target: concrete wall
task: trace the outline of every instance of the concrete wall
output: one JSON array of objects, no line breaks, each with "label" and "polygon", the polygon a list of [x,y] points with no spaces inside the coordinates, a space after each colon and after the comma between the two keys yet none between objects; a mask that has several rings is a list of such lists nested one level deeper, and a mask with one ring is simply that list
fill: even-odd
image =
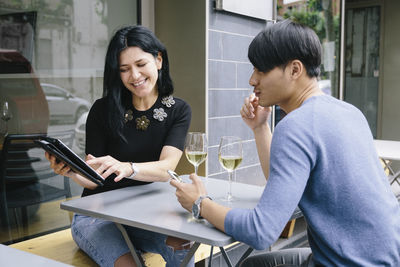
[{"label": "concrete wall", "polygon": [[383,71],[381,77],[383,79],[382,84],[382,139],[400,140],[400,78],[399,72],[400,70],[400,37],[399,33],[400,23],[400,1],[396,0],[386,0],[384,3],[383,29],[384,33],[383,50]]},{"label": "concrete wall", "polygon": [[265,185],[265,180],[258,159],[254,138],[252,132],[243,122],[239,113],[244,97],[248,96],[252,91],[248,81],[252,71],[252,66],[248,60],[247,55],[248,46],[256,34],[265,27],[265,21],[225,12],[217,11],[213,8],[213,0],[207,0],[209,3],[208,16],[208,56],[207,60],[208,68],[208,133],[209,143],[208,158],[207,162],[208,166],[208,176],[215,178],[228,179],[228,174],[220,165],[218,161],[218,147],[221,136],[228,135],[233,135],[241,137],[243,141],[243,161],[236,172],[237,181],[253,184]]},{"label": "concrete wall", "polygon": [[[206,68],[205,64],[206,60],[206,1],[168,0],[156,0],[154,5],[155,9],[155,32],[159,39],[163,42],[167,49],[169,58],[171,75],[175,86],[175,96],[185,99],[190,105],[192,109],[192,119],[190,131],[200,131],[205,132],[206,128]],[[184,155],[177,169],[177,173],[189,173],[194,172],[193,166],[189,164]],[[205,175],[205,164],[202,164],[199,169],[199,173]]]}]

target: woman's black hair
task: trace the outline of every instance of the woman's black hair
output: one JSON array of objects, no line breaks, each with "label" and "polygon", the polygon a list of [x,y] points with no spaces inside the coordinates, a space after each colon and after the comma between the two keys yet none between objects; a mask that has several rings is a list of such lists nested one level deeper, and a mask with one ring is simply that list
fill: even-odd
[{"label": "woman's black hair", "polygon": [[107,109],[107,121],[112,133],[116,137],[120,137],[125,140],[122,134],[122,130],[124,123],[124,116],[127,106],[132,102],[132,94],[124,85],[120,77],[119,57],[121,52],[128,47],[139,47],[145,52],[152,54],[156,58],[161,52],[162,62],[162,66],[158,73],[157,87],[160,97],[171,95],[174,89],[171,77],[169,71],[169,64],[167,52],[165,47],[151,31],[145,27],[141,26],[128,26],[120,29],[115,33],[110,42],[108,47],[105,61],[103,87],[103,97],[106,97]]},{"label": "woman's black hair", "polygon": [[318,77],[320,73],[321,57],[321,45],[318,37],[312,29],[287,19],[277,23],[269,25],[254,38],[249,47],[248,52],[248,57],[253,66],[262,72],[268,72],[276,67],[280,67],[284,68],[289,62],[296,59],[301,61],[305,67],[309,77]]}]

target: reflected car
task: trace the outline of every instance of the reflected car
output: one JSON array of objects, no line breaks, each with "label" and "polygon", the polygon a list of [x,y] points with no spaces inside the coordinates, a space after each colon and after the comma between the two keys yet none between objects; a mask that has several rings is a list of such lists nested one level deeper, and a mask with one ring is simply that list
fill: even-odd
[{"label": "reflected car", "polygon": [[85,151],[86,130],[86,121],[88,116],[88,112],[84,112],[78,120],[75,127],[75,137],[74,148],[73,150],[79,155],[84,155]]},{"label": "reflected car", "polygon": [[41,86],[46,96],[46,99],[48,103],[50,115],[50,121],[54,123],[55,122],[63,122],[64,125],[65,122],[76,123],[83,113],[87,112],[90,108],[90,103],[86,100],[82,98],[77,97],[73,95],[65,89],[59,86],[52,84],[45,83],[41,83]]},{"label": "reflected car", "polygon": [[49,111],[47,102],[44,94],[39,82],[30,63],[20,52],[13,50],[0,49],[0,102],[3,103],[7,102],[9,108],[8,112],[10,117],[7,121],[0,120],[0,130],[3,135],[7,128],[8,133],[13,134],[46,133],[49,123]]}]

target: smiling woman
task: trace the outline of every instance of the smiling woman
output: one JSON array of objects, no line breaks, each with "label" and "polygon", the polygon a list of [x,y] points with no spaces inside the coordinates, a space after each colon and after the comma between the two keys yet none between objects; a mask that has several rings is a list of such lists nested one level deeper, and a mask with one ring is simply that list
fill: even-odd
[{"label": "smiling woman", "polygon": [[[120,29],[111,40],[107,51],[104,74],[103,98],[96,100],[87,116],[86,127],[86,145],[87,163],[106,179],[103,187],[98,187],[72,171],[62,163],[57,163],[54,158],[48,155],[52,167],[56,173],[69,177],[85,188],[82,197],[128,186],[138,186],[152,182],[169,180],[168,170],[174,170],[181,156],[191,117],[191,107],[183,100],[172,96],[173,86],[169,71],[167,52],[164,46],[149,29],[141,26],[131,26]],[[133,263],[133,259],[121,233],[114,223],[76,214],[71,225],[73,238],[80,248],[101,265],[113,266],[125,261]],[[184,246],[188,241],[130,227],[125,227],[136,249],[161,254],[169,266],[178,266],[188,251]],[[78,130],[82,132],[81,125]]]}]

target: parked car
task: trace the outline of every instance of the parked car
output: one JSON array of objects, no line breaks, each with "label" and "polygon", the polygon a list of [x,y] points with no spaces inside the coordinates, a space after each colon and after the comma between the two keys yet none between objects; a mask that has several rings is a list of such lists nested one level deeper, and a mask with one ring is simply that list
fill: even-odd
[{"label": "parked car", "polygon": [[85,155],[85,151],[86,129],[86,121],[88,116],[88,112],[84,112],[78,120],[75,127],[75,138],[74,145],[73,149],[78,155],[83,156]]},{"label": "parked car", "polygon": [[0,49],[0,102],[7,105],[10,118],[7,122],[0,120],[1,131],[7,128],[8,133],[17,134],[42,133],[46,133],[49,122],[49,112],[48,105],[38,79],[35,74],[30,62],[19,52],[15,50]]},{"label": "parked car", "polygon": [[90,108],[90,103],[86,100],[82,98],[77,97],[73,95],[65,89],[59,86],[52,84],[45,83],[41,83],[41,86],[46,96],[46,99],[48,103],[50,115],[50,122],[68,122],[75,123],[80,118],[83,113],[87,112]]}]

